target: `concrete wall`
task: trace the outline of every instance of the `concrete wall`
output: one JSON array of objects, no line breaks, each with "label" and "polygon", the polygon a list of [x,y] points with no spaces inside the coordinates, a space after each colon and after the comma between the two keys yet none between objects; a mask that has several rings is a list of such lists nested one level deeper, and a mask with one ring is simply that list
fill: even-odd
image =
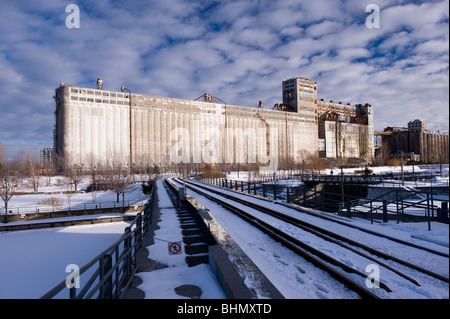
[{"label": "concrete wall", "polygon": [[350,158],[371,158],[373,148],[368,142],[368,136],[370,136],[367,125],[341,122],[328,121],[324,121],[323,125],[320,126],[319,136],[324,138],[325,142],[325,147],[322,157],[331,158],[339,157]]}]

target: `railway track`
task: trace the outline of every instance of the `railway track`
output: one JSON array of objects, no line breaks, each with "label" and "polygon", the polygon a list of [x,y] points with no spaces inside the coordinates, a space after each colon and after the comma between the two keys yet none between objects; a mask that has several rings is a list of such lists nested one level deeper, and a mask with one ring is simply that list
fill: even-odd
[{"label": "railway track", "polygon": [[[281,213],[272,209],[214,189],[188,181],[187,180],[185,186],[205,197],[221,205],[231,212],[237,215],[255,227],[256,227],[294,252],[330,274],[334,278],[358,294],[363,298],[380,298],[377,294],[373,293],[373,289],[369,290],[366,286],[358,283],[354,280],[350,278],[349,274],[355,274],[367,280],[368,275],[353,267],[324,252],[310,244],[300,240],[294,236],[287,234],[269,223],[249,212],[249,210],[240,208],[226,200],[227,199],[236,202],[252,209],[270,216],[290,225],[294,226],[302,231],[307,232],[314,235],[330,244],[337,245],[343,249],[368,260],[368,264],[372,263],[391,271],[393,273],[416,286],[420,286],[419,282],[396,267],[386,264],[385,259],[404,266],[415,270],[444,282],[448,283],[449,279],[441,275],[382,252],[328,230],[290,216]],[[392,292],[391,288],[385,282],[379,281],[378,286],[388,292]],[[224,200],[217,197],[221,196]]]}]

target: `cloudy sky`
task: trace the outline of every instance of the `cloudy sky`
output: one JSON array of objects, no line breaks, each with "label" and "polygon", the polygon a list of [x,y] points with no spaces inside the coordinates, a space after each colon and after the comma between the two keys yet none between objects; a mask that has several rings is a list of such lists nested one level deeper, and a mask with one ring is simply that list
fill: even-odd
[{"label": "cloudy sky", "polygon": [[[0,0],[0,141],[11,158],[21,150],[35,154],[41,148],[51,146],[54,121],[54,90],[61,82],[94,88],[97,77],[104,79],[104,89],[119,91],[122,85],[137,93],[188,99],[194,99],[205,93],[209,93],[230,104],[256,107],[261,99],[267,109],[281,101],[281,81],[296,76],[303,76],[318,81],[318,98],[354,104],[370,102],[375,113],[375,130],[381,131],[387,126],[406,126],[408,121],[418,118],[426,122],[428,130],[449,132],[449,1],[355,0],[287,0],[283,1],[265,0],[200,1],[194,0],[98,0],[94,1],[58,0]],[[68,28],[65,21],[72,12],[65,12],[68,4],[77,4],[80,10],[80,28]],[[375,12],[365,10],[370,3],[379,7],[379,27],[368,28],[366,23],[376,27]]]}]

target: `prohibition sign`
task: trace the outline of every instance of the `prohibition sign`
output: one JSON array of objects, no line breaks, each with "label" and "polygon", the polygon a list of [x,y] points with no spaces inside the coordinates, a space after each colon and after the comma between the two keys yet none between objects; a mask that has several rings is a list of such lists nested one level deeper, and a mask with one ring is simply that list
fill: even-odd
[{"label": "prohibition sign", "polygon": [[172,255],[180,254],[182,253],[181,242],[169,242],[168,245],[169,254]]}]

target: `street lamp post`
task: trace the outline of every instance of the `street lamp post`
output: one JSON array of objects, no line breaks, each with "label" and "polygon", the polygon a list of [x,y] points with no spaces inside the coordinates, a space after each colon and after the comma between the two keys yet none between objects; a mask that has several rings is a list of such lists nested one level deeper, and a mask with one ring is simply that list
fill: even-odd
[{"label": "street lamp post", "polygon": [[345,199],[344,192],[344,177],[343,166],[340,167],[341,173],[341,204],[343,208],[344,206]]},{"label": "street lamp post", "polygon": [[404,152],[405,151],[401,150],[397,152],[400,157],[401,161],[401,185],[404,186],[404,173],[403,160]]},{"label": "street lamp post", "polygon": [[272,160],[273,168],[273,182],[276,183],[276,175],[275,160],[276,162],[275,156],[273,159],[269,159],[268,163],[270,166],[270,164]]},{"label": "street lamp post", "polygon": [[124,174],[123,177],[122,193],[123,205],[123,213],[125,210],[124,206],[125,194],[125,182],[126,174]]},{"label": "street lamp post", "polygon": [[133,147],[132,142],[133,144],[132,131],[132,94],[130,90],[123,86],[122,85],[121,90],[122,92],[127,91],[129,92],[129,113],[130,131],[130,169],[131,169],[133,161]]}]

